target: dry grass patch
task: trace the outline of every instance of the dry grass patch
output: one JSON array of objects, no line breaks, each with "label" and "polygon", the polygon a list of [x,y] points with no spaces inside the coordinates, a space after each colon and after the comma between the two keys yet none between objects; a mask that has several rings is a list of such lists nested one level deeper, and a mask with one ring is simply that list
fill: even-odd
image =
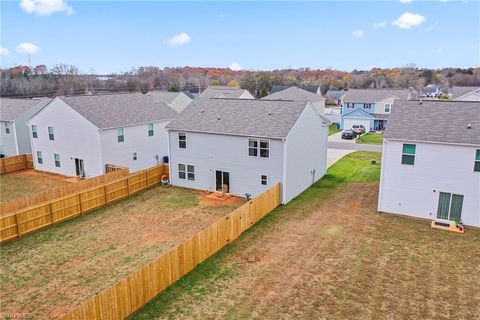
[{"label": "dry grass patch", "polygon": [[463,235],[453,234],[431,229],[428,222],[390,215],[377,215],[376,210],[378,186],[378,166],[369,165],[371,157],[379,159],[377,155],[370,153],[354,153],[341,160],[329,170],[329,175],[286,206],[276,210],[250,229],[239,239],[202,264],[130,318],[135,319],[381,319],[476,319],[480,313],[480,232],[470,229]]},{"label": "dry grass patch", "polygon": [[36,193],[44,191],[70,183],[66,181],[67,177],[59,175],[27,169],[9,173],[8,174],[0,175],[0,203],[2,203],[18,198],[27,196]]},{"label": "dry grass patch", "polygon": [[164,252],[215,221],[220,217],[233,210],[236,205],[216,203],[200,204],[198,192],[181,188],[157,186],[110,206],[76,218],[48,229],[42,230],[1,246],[1,287],[0,299],[2,313],[30,313],[33,318],[55,318],[110,286],[146,263],[156,258]]}]

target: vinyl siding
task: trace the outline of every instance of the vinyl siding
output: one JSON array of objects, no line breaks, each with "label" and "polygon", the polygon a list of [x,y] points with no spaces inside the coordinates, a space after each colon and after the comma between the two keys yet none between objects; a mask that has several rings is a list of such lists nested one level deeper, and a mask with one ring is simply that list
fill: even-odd
[{"label": "vinyl siding", "polygon": [[416,143],[415,165],[401,165],[402,146],[404,142],[387,140],[384,146],[382,161],[382,171],[378,207],[379,211],[394,213],[434,220],[437,216],[438,201],[440,192],[445,192],[464,195],[462,215],[462,221],[467,225],[480,227],[480,173],[473,171],[475,152],[480,147],[475,147],[440,144]]}]

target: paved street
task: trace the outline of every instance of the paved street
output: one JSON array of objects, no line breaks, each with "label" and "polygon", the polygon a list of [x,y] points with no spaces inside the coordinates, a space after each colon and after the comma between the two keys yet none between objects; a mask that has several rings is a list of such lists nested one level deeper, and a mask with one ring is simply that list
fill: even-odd
[{"label": "paved street", "polygon": [[329,136],[328,140],[328,147],[330,153],[330,149],[353,150],[351,151],[365,151],[382,152],[382,145],[365,144],[361,144],[355,143],[355,139],[349,140],[341,140],[341,132],[340,132]]}]

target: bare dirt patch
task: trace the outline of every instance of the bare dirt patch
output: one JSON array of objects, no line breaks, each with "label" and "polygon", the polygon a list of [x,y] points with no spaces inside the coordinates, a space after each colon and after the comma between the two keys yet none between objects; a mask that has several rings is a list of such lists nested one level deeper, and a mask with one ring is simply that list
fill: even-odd
[{"label": "bare dirt patch", "polygon": [[0,175],[0,203],[2,203],[18,198],[30,195],[39,192],[44,191],[70,183],[69,178],[61,175],[58,175],[45,172],[36,171],[32,169],[28,169],[9,173],[8,174]]},{"label": "bare dirt patch", "polygon": [[390,215],[378,215],[376,211],[378,183],[349,183],[328,193],[328,198],[322,201],[311,200],[300,205],[292,203],[279,210],[266,222],[254,227],[242,237],[216,256],[132,317],[134,319],[201,319],[205,318],[240,319],[456,319],[475,319],[480,313],[480,233],[470,228],[464,236],[431,229],[428,222]]},{"label": "bare dirt patch", "polygon": [[236,204],[219,202],[206,204],[200,202],[199,192],[180,188],[158,186],[110,206],[71,220],[57,226],[37,232],[15,241],[1,245],[1,282],[0,305],[3,313],[30,313],[33,318],[55,318],[110,286],[146,263],[156,258],[164,252],[212,223],[235,208]]}]

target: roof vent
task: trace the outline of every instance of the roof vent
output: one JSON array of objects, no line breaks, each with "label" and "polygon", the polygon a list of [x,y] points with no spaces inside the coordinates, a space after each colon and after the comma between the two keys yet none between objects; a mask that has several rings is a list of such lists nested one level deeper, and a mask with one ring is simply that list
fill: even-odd
[{"label": "roof vent", "polygon": [[423,102],[423,100],[421,98],[419,101],[420,106]]},{"label": "roof vent", "polygon": [[272,115],[272,111],[269,111],[268,114],[270,117]]},{"label": "roof vent", "polygon": [[204,112],[205,114],[205,110],[201,110],[202,115]]},{"label": "roof vent", "polygon": [[471,124],[469,123],[467,127],[467,129],[471,129]]},{"label": "roof vent", "polygon": [[217,116],[217,120],[220,120],[220,116]]}]

